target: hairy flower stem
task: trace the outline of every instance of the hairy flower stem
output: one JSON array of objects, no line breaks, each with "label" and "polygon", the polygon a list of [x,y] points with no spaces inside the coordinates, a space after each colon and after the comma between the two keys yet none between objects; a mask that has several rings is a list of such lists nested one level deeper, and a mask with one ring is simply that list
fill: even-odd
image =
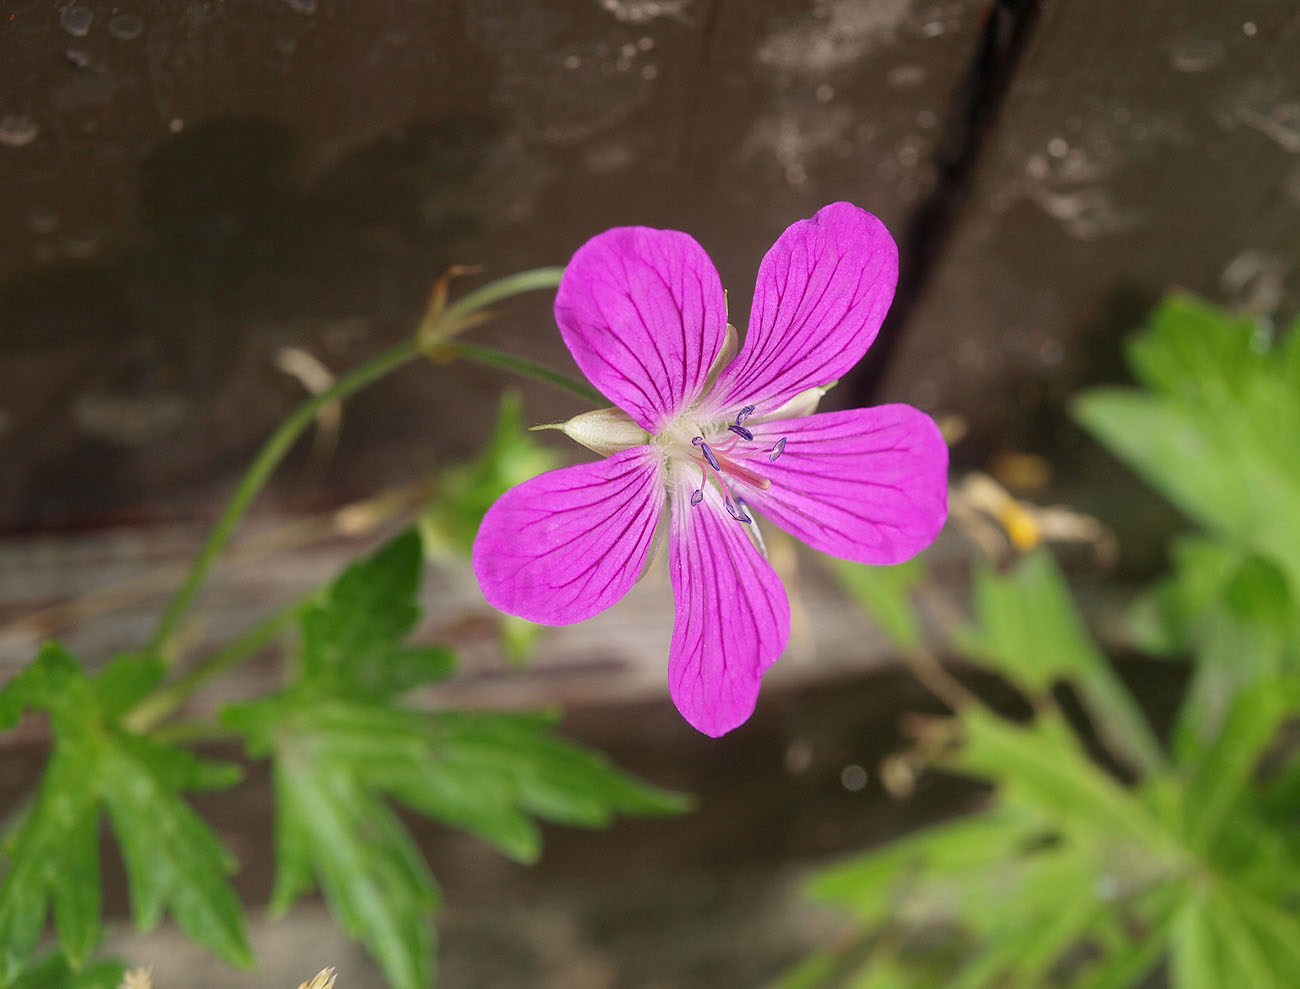
[{"label": "hairy flower stem", "polygon": [[[323,406],[343,399],[381,379],[434,348],[460,352],[465,346],[446,338],[486,316],[482,307],[523,292],[557,286],[562,272],[561,268],[545,268],[517,273],[480,288],[444,309],[445,294],[435,292],[418,332],[339,378],[331,387],[305,400],[271,434],[253,461],[208,536],[185,579],[166,608],[144,650],[159,656],[167,663],[175,661],[169,647],[175,633],[240,520],[299,437],[307,430]],[[556,384],[564,376],[519,358],[511,365],[498,359],[494,365]],[[465,358],[491,363],[484,354],[464,353]],[[572,382],[570,390],[583,387]]]},{"label": "hairy flower stem", "polygon": [[319,588],[282,606],[233,640],[203,660],[176,680],[156,690],[141,700],[123,721],[129,730],[142,734],[150,731],[186,701],[206,683],[241,665],[278,638],[285,629],[297,621],[302,614],[319,596]]},{"label": "hairy flower stem", "polygon": [[448,351],[471,361],[529,377],[568,392],[596,406],[607,405],[608,401],[593,388],[545,365],[499,350],[458,341],[449,341],[440,345],[440,350]]}]

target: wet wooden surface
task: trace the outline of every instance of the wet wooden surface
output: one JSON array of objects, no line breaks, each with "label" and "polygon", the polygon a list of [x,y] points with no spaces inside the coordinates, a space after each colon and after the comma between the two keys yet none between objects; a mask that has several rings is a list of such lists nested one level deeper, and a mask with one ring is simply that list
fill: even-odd
[{"label": "wet wooden surface", "polygon": [[1178,285],[1235,308],[1289,318],[1300,304],[1296,246],[1300,244],[1300,83],[1294,69],[1300,57],[1300,9],[1264,0],[1237,2],[1084,3],[1048,0],[1040,15],[978,159],[974,181],[935,269],[898,342],[896,360],[885,375],[884,391],[923,406],[940,405],[967,418],[971,429],[966,455],[977,459],[1001,446],[1039,449],[1067,468],[1083,454],[1076,434],[1061,425],[1067,398],[1087,382],[1120,377],[1119,344],[1164,291]]},{"label": "wet wooden surface", "polygon": [[[1063,402],[1081,383],[1118,376],[1118,343],[1165,288],[1177,283],[1243,309],[1290,314],[1300,302],[1294,247],[1300,240],[1300,14],[1287,3],[925,0],[540,0],[219,2],[57,5],[19,0],[0,19],[0,679],[30,657],[41,636],[59,633],[93,665],[141,640],[162,602],[155,590],[62,625],[44,610],[78,596],[163,574],[187,560],[256,445],[304,392],[276,361],[294,347],[340,372],[412,329],[432,280],[450,263],[484,263],[490,276],[564,261],[586,237],[613,224],[642,223],[690,230],[715,258],[742,326],[758,259],[784,226],[837,198],[881,214],[925,275],[862,372],[833,395],[836,403],[901,399],[967,422],[954,462],[973,467],[1001,449],[1037,449],[1058,471],[1054,499],[1091,504],[1125,533],[1147,534],[1145,566],[1157,565],[1161,514],[1063,422]],[[466,667],[442,700],[506,707],[565,703],[572,731],[659,782],[702,794],[702,813],[681,822],[631,823],[597,836],[555,830],[539,870],[517,870],[457,835],[423,836],[453,905],[445,923],[448,985],[490,985],[499,960],[566,986],[757,985],[824,931],[826,920],[800,911],[793,870],[965,806],[972,792],[938,780],[907,807],[889,802],[874,776],[902,712],[927,703],[890,665],[888,648],[804,558],[793,650],[773,671],[754,723],[722,743],[702,740],[676,718],[662,691],[671,599],[659,575],[606,617],[546,636],[529,671],[510,671],[497,650],[490,616],[464,568],[433,571],[424,636],[454,642]],[[316,460],[304,443],[273,482],[248,528],[263,532],[413,478],[474,450],[488,431],[503,378],[480,368],[415,366],[348,402],[334,455]],[[204,599],[194,644],[218,642],[296,591],[328,579],[359,544],[339,533],[219,575]],[[259,778],[204,805],[244,862],[243,889],[254,901],[265,895],[269,804]],[[542,296],[513,302],[480,339],[571,369]],[[312,914],[275,936],[287,985],[346,949]],[[0,804],[11,807],[40,766],[40,731],[31,727],[0,739]],[[159,985],[235,984],[158,942],[120,944],[175,975]],[[527,417],[544,422],[576,411],[571,399],[526,385]],[[935,167],[973,105],[985,108],[957,171]],[[965,549],[950,535],[937,553],[947,587],[959,594]],[[1177,695],[1167,670],[1144,670],[1142,696],[1155,709]],[[232,696],[261,690],[277,674],[263,662],[221,688]],[[850,763],[869,769],[866,790],[845,791],[839,773]],[[988,46],[1020,18],[1025,44]],[[926,209],[944,215],[909,241]]]},{"label": "wet wooden surface", "polygon": [[[93,3],[72,25],[49,3],[11,3],[0,26],[0,395],[0,528],[44,529],[166,517],[195,518],[210,512],[259,440],[303,392],[274,362],[284,347],[301,347],[338,372],[413,329],[431,282],[450,263],[482,263],[492,275],[563,262],[584,239],[611,225],[640,223],[691,230],[717,261],[742,326],[759,258],[785,226],[835,198],[853,199],[899,228],[934,180],[928,161],[977,34],[983,5],[975,0],[834,0],[813,5],[716,0],[499,0],[296,3],[138,4],[127,23]],[[503,376],[476,368],[437,371],[421,366],[348,403],[337,453],[324,477],[287,469],[273,490],[287,511],[336,502],[473,447],[484,437]],[[524,300],[481,337],[571,368],[542,298]],[[572,400],[532,388],[527,412],[539,422],[576,410]]]}]

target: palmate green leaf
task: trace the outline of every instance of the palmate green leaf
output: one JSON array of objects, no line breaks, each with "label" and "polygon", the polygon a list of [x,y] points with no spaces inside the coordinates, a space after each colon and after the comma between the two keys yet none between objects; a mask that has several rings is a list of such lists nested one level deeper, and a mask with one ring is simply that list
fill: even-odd
[{"label": "palmate green leaf", "polygon": [[1300,463],[1295,456],[1295,437],[1300,434],[1300,390],[1294,386],[1294,339],[1270,350],[1263,349],[1259,329],[1203,304],[1178,296],[1158,308],[1147,331],[1134,341],[1130,355],[1135,370],[1149,391],[1107,388],[1086,392],[1073,409],[1081,424],[1199,524],[1275,562],[1286,573],[1293,593],[1300,593],[1300,514],[1293,509],[1300,500]]},{"label": "palmate green leaf", "polygon": [[84,963],[101,938],[101,880],[98,858],[98,817],[97,764],[101,753],[95,745],[74,742],[56,745],[28,816],[15,836],[0,889],[0,985],[7,985],[35,950],[45,923],[47,911],[53,905],[62,950],[75,967]]},{"label": "palmate green leaf", "polygon": [[453,669],[454,657],[450,651],[439,647],[405,647],[401,644],[420,616],[416,599],[423,562],[420,536],[409,529],[370,557],[352,565],[330,586],[322,603],[307,610],[301,619],[303,676],[318,681],[329,679],[377,697],[395,696],[421,684],[445,678]]},{"label": "palmate green leaf", "polygon": [[344,928],[366,943],[395,986],[427,986],[432,945],[432,913],[437,903],[434,879],[383,798],[392,798],[429,817],[474,833],[517,861],[534,861],[541,847],[535,817],[595,827],[608,825],[616,813],[669,813],[684,810],[685,800],[634,780],[612,768],[604,758],[560,740],[550,733],[550,718],[528,715],[427,714],[370,701],[323,695],[304,685],[271,699],[225,709],[222,721],[248,739],[252,752],[271,749],[277,797],[277,875],[273,909],[282,913],[317,880]]},{"label": "palmate green leaf", "polygon": [[271,757],[275,783],[277,871],[271,908],[280,913],[317,884],[345,930],[365,943],[395,987],[425,987],[432,980],[433,917],[438,901],[436,882],[389,803],[394,800],[428,817],[472,832],[514,859],[532,862],[541,850],[537,818],[593,827],[607,826],[617,813],[669,813],[684,810],[686,801],[621,774],[602,757],[554,737],[549,716],[427,713],[399,705],[395,697],[409,687],[450,671],[451,653],[437,648],[405,646],[401,639],[415,625],[421,564],[419,537],[411,531],[347,570],[302,620],[304,657],[296,682],[272,696],[222,709],[222,723],[242,736],[251,755]]},{"label": "palmate green leaf", "polygon": [[271,904],[272,914],[283,914],[316,878],[331,910],[345,931],[366,944],[395,989],[421,989],[432,983],[434,950],[433,914],[438,905],[437,887],[418,849],[386,803],[374,795],[351,766],[340,766],[299,754],[292,746],[275,764],[277,878]]},{"label": "palmate green leaf", "polygon": [[1140,709],[1116,675],[1087,630],[1073,602],[1063,576],[1048,550],[1031,552],[1010,572],[1001,576],[985,563],[976,566],[973,581],[975,623],[955,636],[959,647],[973,658],[1005,676],[1032,696],[1045,694],[1057,679],[1068,679],[1078,691],[1100,737],[1118,758],[1151,775],[1164,766],[1164,752]]},{"label": "palmate green leaf", "polygon": [[240,776],[233,767],[213,767],[180,750],[169,749],[144,739],[121,735],[104,751],[100,768],[102,797],[122,852],[130,887],[135,924],[144,931],[154,928],[169,907],[176,924],[194,940],[232,964],[250,968],[254,960],[245,934],[243,908],[227,877],[237,865],[207,825],[178,794],[179,789],[220,788],[234,783]]},{"label": "palmate green leaf", "polygon": [[101,806],[108,808],[125,860],[138,925],[152,928],[168,906],[179,925],[230,963],[248,965],[252,960],[244,932],[242,909],[225,875],[234,865],[213,834],[181,798],[182,790],[228,786],[239,777],[235,768],[201,761],[188,753],[147,741],[121,730],[116,719],[157,683],[161,670],[157,663],[136,657],[120,657],[94,677],[87,677],[75,659],[58,644],[48,644],[33,663],[0,692],[0,707],[10,724],[26,707],[48,711],[54,736],[50,759],[30,810],[15,833],[0,890],[0,986],[13,977],[33,951],[51,907],[62,952],[73,969],[82,966],[101,936],[101,881],[97,848]]}]

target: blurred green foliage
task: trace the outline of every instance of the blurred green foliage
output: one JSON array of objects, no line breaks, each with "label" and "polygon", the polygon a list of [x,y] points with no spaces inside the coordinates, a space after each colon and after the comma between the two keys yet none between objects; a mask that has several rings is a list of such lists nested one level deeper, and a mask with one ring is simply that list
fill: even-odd
[{"label": "blurred green foliage", "polygon": [[327,903],[346,931],[365,942],[395,987],[417,989],[433,981],[433,913],[438,904],[437,886],[415,842],[389,804],[393,800],[418,813],[474,833],[513,859],[531,863],[540,852],[540,835],[534,817],[586,827],[606,827],[617,813],[664,814],[685,810],[683,798],[635,781],[613,769],[603,757],[558,739],[550,732],[553,716],[421,710],[401,703],[401,694],[450,675],[454,659],[446,649],[402,645],[420,615],[416,599],[422,565],[421,537],[411,529],[369,558],[349,567],[302,617],[297,677],[279,693],[223,709],[222,721],[245,739],[252,758],[271,757],[276,810],[276,878],[270,911],[279,916],[319,881]]},{"label": "blurred green foliage", "polygon": [[[478,457],[468,463],[452,465],[439,474],[437,496],[430,500],[418,522],[426,551],[431,557],[455,564],[462,564],[470,558],[474,538],[484,515],[497,498],[513,487],[559,465],[559,457],[551,448],[538,444],[524,425],[522,401],[518,391],[509,388],[502,395],[498,417],[488,442]],[[517,665],[526,664],[543,626],[501,612],[497,618],[501,646],[507,659]]]},{"label": "blurred green foliage", "polygon": [[[278,916],[318,885],[343,931],[364,942],[395,989],[422,989],[434,983],[436,880],[396,807],[473,834],[516,862],[532,863],[541,854],[540,820],[585,828],[607,827],[619,814],[662,815],[686,811],[688,800],[635,779],[614,768],[604,756],[558,737],[555,712],[487,713],[442,709],[408,699],[414,689],[433,689],[454,671],[456,656],[446,647],[407,642],[420,619],[419,592],[426,556],[463,566],[482,514],[505,489],[551,466],[553,457],[522,428],[518,396],[507,392],[491,441],[477,460],[445,469],[418,524],[346,570],[331,583],[277,613],[241,640],[250,652],[263,647],[294,619],[297,633],[284,644],[285,685],[278,691],[220,709],[220,725],[197,724],[201,737],[223,730],[243,743],[250,760],[269,760],[275,806],[275,881],[269,910]],[[8,817],[0,854],[0,988],[92,989],[117,986],[124,965],[90,960],[102,938],[101,811],[106,812],[125,865],[136,926],[152,930],[167,911],[183,931],[228,963],[252,967],[244,910],[229,880],[237,863],[185,798],[189,791],[229,787],[243,776],[239,766],[202,759],[173,742],[193,723],[154,725],[152,715],[173,686],[163,662],[152,656],[120,656],[92,675],[58,643],[49,643],[26,669],[0,690],[0,730],[11,729],[28,710],[47,714],[54,743],[41,783],[27,805]],[[538,626],[512,619],[502,627],[503,645],[516,658],[530,650]],[[57,951],[37,957],[48,918],[52,916]],[[218,652],[213,670],[225,669],[231,654]]]},{"label": "blurred green foliage", "polygon": [[[948,646],[1016,687],[1034,712],[1027,720],[1009,720],[978,701],[962,704],[952,717],[926,720],[915,739],[918,756],[939,770],[984,781],[991,789],[983,811],[919,832],[818,873],[810,887],[812,897],[850,912],[856,931],[842,946],[817,953],[787,977],[785,988],[872,987],[1135,986],[1164,958],[1171,983],[1180,989],[1300,986],[1300,755],[1292,728],[1300,717],[1300,325],[1275,344],[1262,324],[1238,319],[1184,295],[1165,299],[1128,352],[1141,389],[1100,389],[1083,395],[1075,408],[1080,422],[1202,528],[1172,547],[1172,572],[1135,603],[1129,616],[1134,644],[1192,667],[1168,744],[1160,742],[1082,622],[1052,556],[1037,550],[1005,574],[978,563],[972,579],[972,623],[956,631]],[[903,650],[916,648],[918,625],[904,617],[914,583],[845,566],[845,584]],[[1089,725],[1072,725],[1056,704],[1063,685],[1081,702]],[[1093,737],[1106,751],[1099,763]]]}]

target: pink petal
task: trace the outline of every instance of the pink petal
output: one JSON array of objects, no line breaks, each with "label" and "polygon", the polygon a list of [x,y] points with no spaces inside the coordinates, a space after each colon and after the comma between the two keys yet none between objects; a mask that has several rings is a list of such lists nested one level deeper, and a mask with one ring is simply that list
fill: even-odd
[{"label": "pink petal", "polygon": [[764,257],[759,271],[747,334],[737,358],[721,373],[710,404],[723,411],[751,403],[758,405],[757,415],[768,413],[798,392],[835,381],[861,359],[877,334],[894,294],[898,270],[897,246],[878,218],[846,202],[826,205],[813,217],[789,226]]},{"label": "pink petal", "polygon": [[697,398],[723,343],[726,323],[725,300],[717,271],[700,245],[686,233],[642,227],[621,227],[603,232],[582,245],[567,266],[556,296],[555,316],[563,337],[581,370],[601,392],[648,430],[655,431],[662,421]]},{"label": "pink petal", "polygon": [[[898,404],[819,414],[804,418],[751,424],[755,443],[743,445],[749,455],[727,454],[772,482],[767,491],[739,481],[735,486],[738,494],[767,518],[816,549],[838,557],[878,565],[898,563],[911,557],[934,541],[946,520],[948,448],[931,417],[909,406]],[[784,436],[787,445],[775,462],[770,461],[768,452]]]},{"label": "pink petal", "polygon": [[508,491],[486,513],[473,546],[473,566],[486,599],[499,610],[543,624],[569,624],[589,618],[620,600],[642,573],[665,498],[660,458],[647,446],[625,450],[603,460],[556,470],[539,476]]},{"label": "pink petal", "polygon": [[790,612],[785,590],[774,570],[750,542],[745,526],[726,515],[719,492],[710,484],[703,504],[690,505],[690,484],[682,484],[671,500],[670,567],[677,614],[668,657],[670,694],[683,717],[699,731],[717,738],[745,722],[753,712],[763,673],[784,650],[789,636]]}]

